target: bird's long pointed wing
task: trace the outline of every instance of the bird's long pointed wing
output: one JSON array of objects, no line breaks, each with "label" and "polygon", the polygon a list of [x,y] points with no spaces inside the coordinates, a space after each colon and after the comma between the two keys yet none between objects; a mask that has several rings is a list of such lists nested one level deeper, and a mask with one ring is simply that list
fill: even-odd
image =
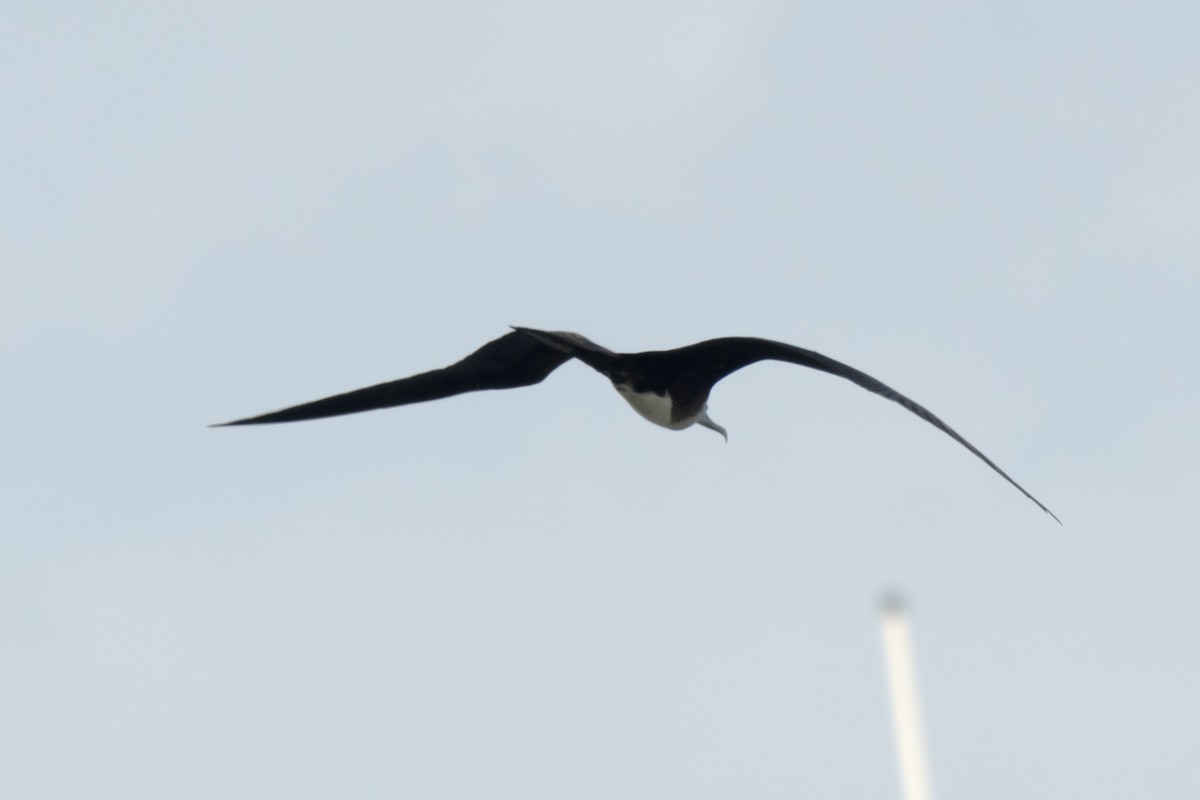
[{"label": "bird's long pointed wing", "polygon": [[845,364],[816,352],[784,343],[748,337],[733,337],[706,341],[677,350],[663,352],[662,356],[678,358],[681,354],[688,363],[702,363],[715,382],[734,371],[761,360],[778,360],[805,366],[847,379],[867,390],[895,402],[948,435],[980,459],[1061,525],[1058,517],[965,438],[925,407],[869,375]]},{"label": "bird's long pointed wing", "polygon": [[539,383],[571,356],[528,335],[515,331],[490,342],[452,366],[298,405],[262,415],[232,421],[212,427],[287,422],[341,415],[438,399],[473,391],[514,388]]},{"label": "bird's long pointed wing", "polygon": [[537,340],[548,346],[567,354],[597,369],[601,370],[620,356],[612,351],[596,343],[577,333],[565,331],[544,331],[517,326],[513,326],[514,330]]}]

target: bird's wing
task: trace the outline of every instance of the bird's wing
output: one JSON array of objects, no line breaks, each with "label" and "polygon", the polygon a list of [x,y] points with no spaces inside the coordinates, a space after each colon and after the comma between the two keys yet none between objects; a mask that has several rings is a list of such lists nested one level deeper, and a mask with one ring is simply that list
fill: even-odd
[{"label": "bird's wing", "polygon": [[948,435],[975,455],[1044,511],[1061,524],[1057,516],[966,439],[925,407],[869,375],[845,364],[816,352],[784,343],[748,337],[731,337],[711,340],[660,354],[676,358],[680,362],[699,365],[714,382],[743,367],[762,360],[777,360],[805,366],[847,379],[867,390],[895,402]]},{"label": "bird's wing", "polygon": [[619,355],[577,333],[565,331],[546,331],[514,326],[514,331],[524,334],[581,361],[603,372],[613,361],[619,359]]},{"label": "bird's wing", "polygon": [[472,391],[515,388],[539,383],[572,356],[527,335],[514,331],[488,343],[473,353],[451,366],[298,405],[258,416],[228,422],[213,427],[297,421],[347,414],[438,399]]}]

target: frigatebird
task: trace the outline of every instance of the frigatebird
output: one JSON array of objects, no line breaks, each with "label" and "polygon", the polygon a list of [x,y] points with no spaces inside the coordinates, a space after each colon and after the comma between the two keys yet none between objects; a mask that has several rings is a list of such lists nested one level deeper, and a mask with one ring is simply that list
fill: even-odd
[{"label": "frigatebird", "polygon": [[578,334],[514,327],[512,332],[490,342],[458,362],[447,367],[212,427],[300,421],[428,401],[480,390],[508,389],[537,384],[571,358],[576,358],[607,377],[621,396],[646,420],[676,431],[697,424],[717,432],[727,439],[727,432],[707,414],[707,402],[714,384],[730,374],[757,361],[776,360],[816,369],[849,380],[869,391],[896,402],[964,446],[1060,524],[1057,516],[961,435],[926,408],[869,375],[817,352],[767,339],[747,337],[716,338],[672,350],[631,353],[615,353]]}]

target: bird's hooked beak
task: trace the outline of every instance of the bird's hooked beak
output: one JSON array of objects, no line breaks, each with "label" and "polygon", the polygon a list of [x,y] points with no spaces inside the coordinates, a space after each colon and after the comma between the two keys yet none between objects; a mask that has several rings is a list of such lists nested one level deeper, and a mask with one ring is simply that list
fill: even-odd
[{"label": "bird's hooked beak", "polygon": [[696,420],[697,424],[717,432],[722,435],[727,443],[728,440],[726,429],[713,421],[708,415],[706,409],[700,417]]}]

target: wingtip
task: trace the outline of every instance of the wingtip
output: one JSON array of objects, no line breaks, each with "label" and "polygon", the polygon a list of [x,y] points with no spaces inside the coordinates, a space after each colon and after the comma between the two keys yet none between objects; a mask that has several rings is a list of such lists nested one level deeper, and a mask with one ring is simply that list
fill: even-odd
[{"label": "wingtip", "polygon": [[249,424],[253,422],[253,418],[246,418],[244,419],[240,419],[219,423],[214,423],[207,426],[209,428],[216,428],[238,426]]}]

